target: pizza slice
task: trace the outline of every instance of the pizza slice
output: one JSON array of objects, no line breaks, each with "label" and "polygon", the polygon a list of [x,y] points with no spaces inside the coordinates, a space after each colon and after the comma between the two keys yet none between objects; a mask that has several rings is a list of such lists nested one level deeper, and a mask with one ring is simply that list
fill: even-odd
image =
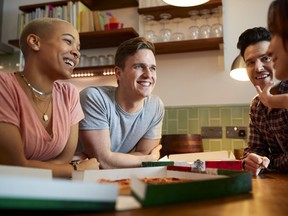
[{"label": "pizza slice", "polygon": [[99,183],[103,183],[118,184],[119,188],[119,194],[122,195],[131,195],[130,178],[116,179],[118,180],[103,179],[103,178],[96,181]]},{"label": "pizza slice", "polygon": [[[97,181],[99,183],[105,183],[118,184],[119,188],[119,194],[122,195],[131,195],[131,188],[130,184],[131,180],[130,178],[126,178],[114,180],[106,179],[102,178]],[[143,177],[145,178],[140,178],[138,179],[147,184],[162,184],[177,183],[181,183],[185,182],[192,181],[191,179],[186,179],[171,177],[157,177],[153,178]]]}]

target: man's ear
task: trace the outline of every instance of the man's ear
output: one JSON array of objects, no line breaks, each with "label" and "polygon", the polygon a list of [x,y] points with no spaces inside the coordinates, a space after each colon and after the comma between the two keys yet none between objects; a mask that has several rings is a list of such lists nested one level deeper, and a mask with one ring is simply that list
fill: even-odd
[{"label": "man's ear", "polygon": [[39,36],[38,36],[34,34],[29,34],[27,37],[27,43],[29,47],[35,51],[39,51],[40,47],[40,40]]},{"label": "man's ear", "polygon": [[116,65],[114,69],[117,80],[118,79],[120,72],[121,69],[117,66]]}]

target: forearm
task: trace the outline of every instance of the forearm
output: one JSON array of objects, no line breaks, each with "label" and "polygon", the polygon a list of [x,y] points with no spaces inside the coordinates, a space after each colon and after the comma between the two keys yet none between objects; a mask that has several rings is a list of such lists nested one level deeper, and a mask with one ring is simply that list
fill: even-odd
[{"label": "forearm", "polygon": [[287,173],[288,171],[288,154],[286,153],[284,154],[278,155],[274,154],[276,155],[271,155],[268,157],[270,160],[270,164],[269,168],[273,170],[278,170],[276,171]]},{"label": "forearm", "polygon": [[284,94],[280,95],[274,95],[268,98],[267,99],[267,103],[268,107],[273,108],[288,108],[288,95]]},{"label": "forearm", "polygon": [[100,167],[103,169],[123,168],[141,167],[142,163],[142,162],[149,161],[156,161],[156,159],[151,155],[145,155],[142,153],[138,152],[128,153],[130,154],[124,153],[112,152],[108,155],[97,158],[100,163]]},{"label": "forearm", "polygon": [[53,177],[58,178],[71,178],[72,176],[73,166],[69,163],[57,164],[49,162],[45,162],[33,160],[28,160],[25,166],[28,167],[45,169],[49,169],[53,171],[52,172]]}]

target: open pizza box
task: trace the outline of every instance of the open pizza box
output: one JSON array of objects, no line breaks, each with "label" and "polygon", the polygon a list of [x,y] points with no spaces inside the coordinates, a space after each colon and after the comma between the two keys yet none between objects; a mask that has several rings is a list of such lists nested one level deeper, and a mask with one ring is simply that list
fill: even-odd
[{"label": "open pizza box", "polygon": [[[127,178],[131,178],[131,188],[133,197],[140,203],[142,207],[149,206],[197,200],[213,198],[231,195],[249,192],[252,188],[252,175],[248,172],[226,171],[218,170],[218,174],[212,174],[188,172],[174,170],[170,170],[165,166],[160,166],[156,167],[147,167],[124,169],[94,170],[90,170],[74,172],[72,179],[76,181],[80,181],[95,182],[99,179],[103,179],[104,178],[113,180]],[[148,184],[143,182],[140,178],[167,178],[171,177],[188,180],[189,179],[192,181],[164,184]]]},{"label": "open pizza box", "polygon": [[212,160],[235,160],[235,156],[234,156],[233,152],[229,151],[212,151],[210,152],[202,152],[192,153],[174,154],[170,154],[168,157],[170,161],[182,161],[193,162],[197,160],[205,161]]},{"label": "open pizza box", "polygon": [[52,171],[49,169],[31,168],[16,166],[0,165],[0,170],[1,176],[4,175],[18,177],[37,178],[52,179]]},{"label": "open pizza box", "polygon": [[0,210],[32,210],[61,211],[96,211],[115,210],[117,195],[118,197],[118,188],[114,185],[103,185],[79,182],[74,182],[69,179],[53,179],[51,170],[8,166],[0,166]]},{"label": "open pizza box", "polygon": [[189,167],[193,170],[208,171],[208,169],[216,169],[231,170],[235,170],[242,171],[242,160],[236,160],[234,154],[228,151],[215,151],[213,152],[188,153],[178,154],[173,154],[166,156],[155,162],[143,162],[142,165],[143,167],[162,166],[180,166]]}]

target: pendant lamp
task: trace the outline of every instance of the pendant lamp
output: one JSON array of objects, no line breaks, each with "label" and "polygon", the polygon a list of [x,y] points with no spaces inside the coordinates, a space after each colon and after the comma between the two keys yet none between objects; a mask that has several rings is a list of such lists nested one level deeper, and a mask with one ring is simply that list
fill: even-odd
[{"label": "pendant lamp", "polygon": [[241,55],[238,55],[233,62],[231,67],[230,76],[234,79],[240,81],[249,81],[249,78],[247,74],[246,67],[245,63]]},{"label": "pendant lamp", "polygon": [[189,7],[203,4],[209,1],[210,0],[161,0],[170,5],[181,7]]}]

